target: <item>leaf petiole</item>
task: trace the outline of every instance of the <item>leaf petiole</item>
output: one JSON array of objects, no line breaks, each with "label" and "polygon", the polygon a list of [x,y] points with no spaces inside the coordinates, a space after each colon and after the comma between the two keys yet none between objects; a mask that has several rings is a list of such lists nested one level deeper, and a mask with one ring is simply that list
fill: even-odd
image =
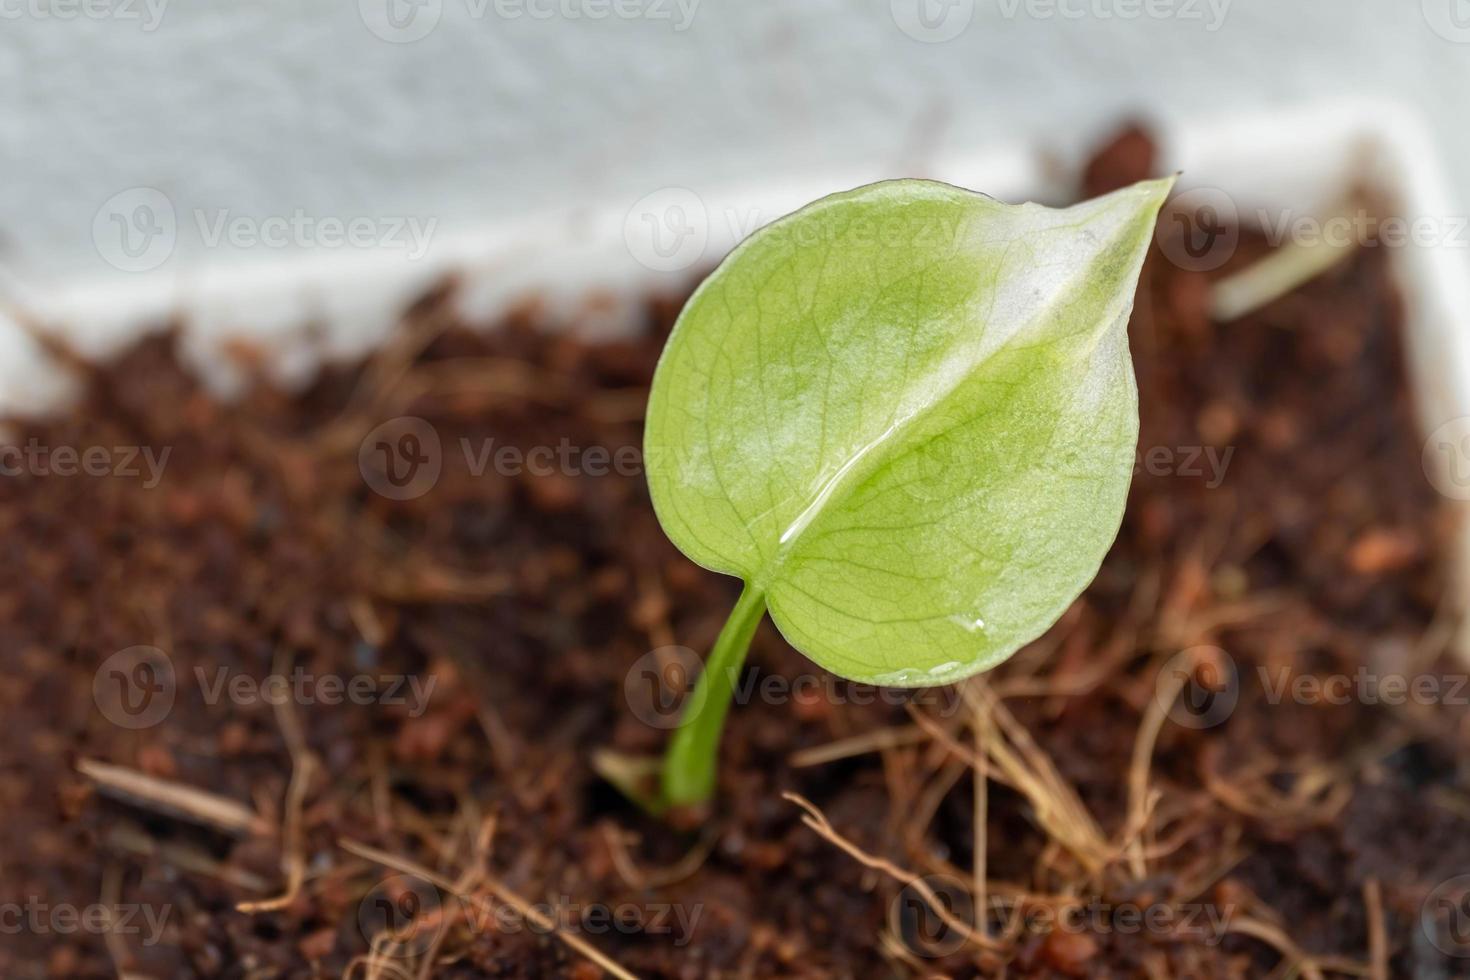
[{"label": "leaf petiole", "polygon": [[686,806],[704,802],[712,796],[715,786],[719,746],[735,685],[754,634],[765,612],[765,594],[755,586],[747,583],[715,642],[665,754],[661,780],[663,802],[670,806]]}]

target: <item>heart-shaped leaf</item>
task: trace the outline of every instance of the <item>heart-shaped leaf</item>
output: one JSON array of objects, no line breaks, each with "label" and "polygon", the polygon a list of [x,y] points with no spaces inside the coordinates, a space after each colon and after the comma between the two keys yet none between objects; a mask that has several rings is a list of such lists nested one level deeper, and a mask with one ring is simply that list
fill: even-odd
[{"label": "heart-shaped leaf", "polygon": [[645,436],[648,481],[659,520],[675,544],[698,564],[743,578],[789,641],[821,666],[852,680],[899,687],[949,683],[993,666],[1048,628],[1093,577],[1118,528],[1134,463],[1138,403],[1125,332],[1136,282],[1159,208],[1173,180],[1140,184],[1074,207],[1011,206],[952,186],[920,180],[887,181],[823,199],[753,234],[697,289],[678,321],[655,374]]}]

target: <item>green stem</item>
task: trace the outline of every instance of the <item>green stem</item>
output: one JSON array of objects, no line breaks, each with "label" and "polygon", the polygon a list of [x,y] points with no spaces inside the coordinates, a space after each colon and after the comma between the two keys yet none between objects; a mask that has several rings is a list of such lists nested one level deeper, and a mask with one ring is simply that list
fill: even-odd
[{"label": "green stem", "polygon": [[764,592],[747,583],[715,643],[665,755],[662,776],[662,792],[666,805],[681,806],[704,802],[713,795],[716,779],[719,744],[736,682],[755,631],[765,611]]}]

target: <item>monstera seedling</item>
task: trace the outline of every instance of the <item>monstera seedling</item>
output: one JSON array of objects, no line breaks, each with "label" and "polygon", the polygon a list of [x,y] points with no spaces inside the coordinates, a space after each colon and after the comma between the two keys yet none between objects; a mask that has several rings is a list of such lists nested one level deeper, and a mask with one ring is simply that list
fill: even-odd
[{"label": "monstera seedling", "polygon": [[1135,288],[1157,213],[1173,179],[1145,182],[1068,209],[1008,205],[953,186],[922,180],[893,180],[826,197],[754,233],[696,290],[675,325],[654,376],[644,437],[648,480],[658,519],[673,542],[699,565],[744,579],[745,587],[710,655],[663,762],[662,804],[698,804],[713,792],[719,740],[738,673],[757,625],[767,611],[787,641],[819,665],[852,681],[905,688],[947,684],[995,666],[1050,626],[1093,578],[1119,527],[1137,447],[1137,396],[1125,332]]}]

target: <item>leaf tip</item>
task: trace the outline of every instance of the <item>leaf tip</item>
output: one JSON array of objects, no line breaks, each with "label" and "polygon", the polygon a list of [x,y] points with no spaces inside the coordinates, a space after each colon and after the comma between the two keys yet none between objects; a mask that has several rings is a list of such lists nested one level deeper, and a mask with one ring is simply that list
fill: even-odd
[{"label": "leaf tip", "polygon": [[1162,177],[1141,181],[1131,186],[1128,191],[1133,192],[1145,200],[1152,210],[1157,211],[1162,205],[1182,174],[1182,170]]}]

